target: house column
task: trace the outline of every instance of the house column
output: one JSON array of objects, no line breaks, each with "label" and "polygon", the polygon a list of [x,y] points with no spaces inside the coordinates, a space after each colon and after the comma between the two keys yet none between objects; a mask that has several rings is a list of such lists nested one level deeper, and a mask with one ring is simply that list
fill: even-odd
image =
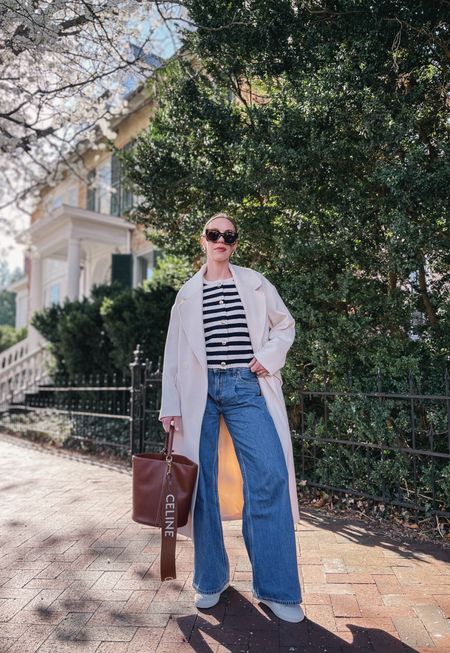
[{"label": "house column", "polygon": [[[43,282],[42,278],[43,274],[43,261],[37,254],[31,258],[29,309],[28,323],[34,312],[43,309]],[[29,322],[28,327],[28,337],[30,345],[30,351],[33,351],[43,339],[39,332]]]},{"label": "house column", "polygon": [[68,263],[67,272],[67,296],[70,301],[79,300],[80,278],[81,242],[79,238],[69,238],[68,245],[68,252],[67,259]]}]

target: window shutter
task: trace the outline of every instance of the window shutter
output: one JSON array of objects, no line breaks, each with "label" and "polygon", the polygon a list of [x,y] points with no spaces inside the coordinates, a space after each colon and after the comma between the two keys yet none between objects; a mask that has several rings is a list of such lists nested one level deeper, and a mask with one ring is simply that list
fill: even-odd
[{"label": "window shutter", "polygon": [[132,278],[133,256],[132,254],[120,254],[114,253],[112,256],[111,282],[118,281],[126,288],[132,288]]},{"label": "window shutter", "polygon": [[131,191],[124,189],[123,188],[122,201],[122,212],[126,211],[132,207],[133,205],[133,195]]}]

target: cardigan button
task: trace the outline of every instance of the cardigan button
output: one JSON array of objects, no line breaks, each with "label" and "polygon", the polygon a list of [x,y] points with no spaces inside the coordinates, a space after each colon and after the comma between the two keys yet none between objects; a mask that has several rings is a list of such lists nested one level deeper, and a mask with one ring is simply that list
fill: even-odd
[{"label": "cardigan button", "polygon": [[226,365],[226,362],[223,361],[219,364],[223,367]]}]

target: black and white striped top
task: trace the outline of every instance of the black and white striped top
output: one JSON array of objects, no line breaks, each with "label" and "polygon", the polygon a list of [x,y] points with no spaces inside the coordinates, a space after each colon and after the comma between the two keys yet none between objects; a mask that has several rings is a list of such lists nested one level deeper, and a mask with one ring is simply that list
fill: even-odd
[{"label": "black and white striped top", "polygon": [[254,355],[249,334],[245,312],[233,277],[221,280],[207,281],[203,278],[203,319],[207,360],[207,366],[215,368],[238,367],[247,367]]}]

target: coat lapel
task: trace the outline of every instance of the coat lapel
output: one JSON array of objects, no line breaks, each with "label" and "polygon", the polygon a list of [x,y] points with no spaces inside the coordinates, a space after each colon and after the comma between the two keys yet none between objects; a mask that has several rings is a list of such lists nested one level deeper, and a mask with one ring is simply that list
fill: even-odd
[{"label": "coat lapel", "polygon": [[[198,272],[191,277],[180,292],[180,313],[182,326],[191,347],[206,373],[207,367],[205,340],[203,325],[203,278],[206,268],[205,262]],[[254,353],[258,351],[262,344],[267,310],[264,292],[259,288],[262,282],[261,278],[256,271],[229,263],[230,268],[245,311],[251,341]]]}]

